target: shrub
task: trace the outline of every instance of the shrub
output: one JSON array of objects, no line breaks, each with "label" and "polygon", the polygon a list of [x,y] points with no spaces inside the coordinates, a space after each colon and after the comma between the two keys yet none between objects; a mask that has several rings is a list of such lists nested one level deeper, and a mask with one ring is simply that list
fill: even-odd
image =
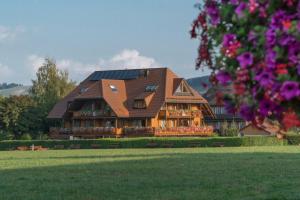
[{"label": "shrub", "polygon": [[221,136],[226,136],[226,131],[228,128],[228,122],[226,121],[221,124],[221,129],[220,130]]},{"label": "shrub", "polygon": [[195,146],[208,147],[223,146],[227,147],[250,146],[256,146],[285,145],[287,144],[286,140],[279,140],[275,137],[255,136],[250,137],[221,137],[199,138],[193,137],[177,138],[173,137],[169,138],[157,138],[153,137],[143,138],[132,138],[110,139],[86,140],[40,140],[24,141],[20,140],[10,141],[0,141],[0,150],[6,150],[15,149],[20,146],[30,146],[33,144],[36,146],[41,146],[53,149],[57,148],[59,146],[65,149],[69,149],[79,145],[83,149],[90,149],[96,146],[99,148],[109,149],[107,148],[142,148],[155,147],[159,148],[166,147],[183,148]]},{"label": "shrub", "polygon": [[23,140],[32,140],[32,138],[30,134],[24,134],[22,135],[21,135],[20,139]]},{"label": "shrub", "polygon": [[226,120],[223,124],[222,122],[221,129],[221,134],[222,136],[226,136],[231,137],[238,136],[239,132],[239,129],[235,121],[233,121],[230,125]]},{"label": "shrub", "polygon": [[49,138],[49,136],[50,135],[41,133],[39,134],[34,138],[37,140],[48,140]]},{"label": "shrub", "polygon": [[300,145],[300,135],[287,135],[286,138],[288,142],[288,144],[293,145]]},{"label": "shrub", "polygon": [[286,145],[288,144],[287,140],[280,140],[275,137],[269,136],[252,136],[248,137],[243,137],[241,138],[242,142],[241,146],[275,146]]},{"label": "shrub", "polygon": [[300,135],[300,128],[296,127],[292,127],[294,128],[290,128],[287,132],[287,135]]},{"label": "shrub", "polygon": [[3,140],[12,140],[14,137],[14,135],[9,132],[6,132],[2,130],[0,130],[0,141]]}]

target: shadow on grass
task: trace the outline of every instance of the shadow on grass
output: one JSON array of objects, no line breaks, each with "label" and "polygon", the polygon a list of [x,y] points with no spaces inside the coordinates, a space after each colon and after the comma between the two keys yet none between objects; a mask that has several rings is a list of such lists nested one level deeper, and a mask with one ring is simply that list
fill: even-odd
[{"label": "shadow on grass", "polygon": [[[41,162],[50,162],[58,166],[46,167],[39,167],[39,163],[33,161],[32,168],[0,170],[0,199],[81,199],[85,200],[102,199],[202,199],[300,199],[299,189],[300,185],[300,155],[293,153],[160,153],[146,154],[113,155],[98,155],[55,157],[43,157]],[[73,158],[78,164],[67,163]],[[66,160],[64,166],[60,163],[62,158]],[[108,162],[104,158],[115,159]],[[89,163],[85,163],[86,159],[91,159]]]}]

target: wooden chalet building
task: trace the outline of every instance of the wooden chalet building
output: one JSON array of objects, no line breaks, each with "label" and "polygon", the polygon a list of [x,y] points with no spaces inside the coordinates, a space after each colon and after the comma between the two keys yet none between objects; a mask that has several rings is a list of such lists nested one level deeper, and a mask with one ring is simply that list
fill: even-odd
[{"label": "wooden chalet building", "polygon": [[55,127],[50,128],[50,134],[52,138],[68,138],[72,137],[81,138],[119,137],[142,136],[210,136],[213,132],[213,127],[204,125],[203,116],[205,115],[214,116],[207,101],[193,89],[188,84],[183,78],[180,78],[168,68],[151,68],[149,69],[135,69],[103,71],[97,71],[93,73],[76,87],[72,92],[54,106],[54,107],[47,117],[56,123]]}]

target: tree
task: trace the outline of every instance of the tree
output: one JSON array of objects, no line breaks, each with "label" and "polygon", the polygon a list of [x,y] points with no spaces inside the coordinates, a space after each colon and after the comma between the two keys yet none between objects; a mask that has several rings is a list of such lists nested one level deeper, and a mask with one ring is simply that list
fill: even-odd
[{"label": "tree", "polygon": [[45,59],[45,63],[38,69],[36,80],[33,80],[33,86],[30,92],[30,95],[22,96],[13,96],[6,98],[0,97],[0,120],[1,138],[6,138],[12,133],[15,138],[21,138],[21,135],[28,134],[35,138],[43,133],[48,132],[49,122],[47,116],[50,110],[57,102],[71,91],[75,87],[75,83],[69,80],[67,72],[57,69],[54,61],[49,59]]},{"label": "tree", "polygon": [[52,107],[56,102],[67,95],[70,91],[74,89],[75,85],[75,82],[69,80],[68,72],[66,71],[59,70],[56,65],[54,60],[46,58],[44,63],[38,70],[36,74],[36,80],[32,80],[33,85],[30,93],[36,101],[40,104],[44,105],[48,108]]},{"label": "tree", "polygon": [[30,93],[33,98],[37,103],[37,107],[33,108],[29,110],[23,114],[24,122],[27,118],[32,119],[27,123],[31,123],[34,128],[40,132],[48,131],[49,123],[47,116],[50,111],[57,102],[68,94],[68,93],[75,88],[75,82],[69,80],[68,72],[66,71],[59,70],[56,65],[54,60],[46,58],[44,63],[38,70],[36,74],[36,80],[32,80],[33,85]]},{"label": "tree", "polygon": [[224,100],[226,104],[227,110],[238,111],[245,120],[255,123],[262,123],[265,119],[278,120],[285,129],[295,126],[300,126],[300,33],[300,0],[205,0],[203,4],[196,4],[200,10],[200,14],[192,24],[191,37],[200,39],[200,43],[196,65],[197,68],[208,66],[212,69],[211,81],[215,84],[232,84],[234,89],[234,94],[225,96]]},{"label": "tree", "polygon": [[0,123],[3,129],[8,133],[12,133],[17,136],[25,132],[30,130],[31,131],[29,128],[25,129],[21,126],[20,127],[21,122],[20,120],[23,113],[24,113],[29,109],[35,106],[36,105],[32,98],[29,96],[10,96],[12,97],[5,98],[1,100],[0,105]]}]

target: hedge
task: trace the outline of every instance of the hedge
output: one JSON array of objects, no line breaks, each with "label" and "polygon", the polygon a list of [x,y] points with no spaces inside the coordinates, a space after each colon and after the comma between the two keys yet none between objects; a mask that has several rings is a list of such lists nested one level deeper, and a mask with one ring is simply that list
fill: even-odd
[{"label": "hedge", "polygon": [[288,144],[293,145],[300,145],[300,135],[287,135],[286,138],[288,142]]},{"label": "hedge", "polygon": [[24,145],[28,147],[32,145],[46,147],[44,148],[55,149],[61,148],[66,149],[78,148],[82,149],[101,148],[107,149],[110,148],[157,148],[172,147],[176,148],[193,147],[212,147],[223,146],[228,147],[251,146],[273,146],[286,145],[288,141],[284,140],[279,140],[275,137],[255,136],[251,137],[222,137],[200,138],[196,138],[192,137],[184,138],[179,137],[173,138],[157,138],[153,137],[145,138],[127,138],[111,139],[83,140],[41,140],[23,141],[19,140],[9,141],[0,141],[0,150],[12,150]]}]

